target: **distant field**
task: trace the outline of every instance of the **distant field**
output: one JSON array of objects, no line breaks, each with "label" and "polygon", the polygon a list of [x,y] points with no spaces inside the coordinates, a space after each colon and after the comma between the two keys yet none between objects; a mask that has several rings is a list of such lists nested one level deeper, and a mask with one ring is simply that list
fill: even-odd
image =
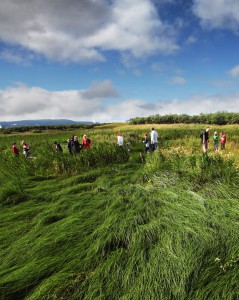
[{"label": "distant field", "polygon": [[[205,129],[207,125],[134,125],[115,123],[96,126],[90,129],[70,131],[48,131],[11,134],[0,134],[0,224],[1,228],[0,245],[0,299],[7,300],[59,299],[72,300],[119,300],[235,300],[239,299],[238,279],[239,275],[239,125],[210,126],[210,139],[208,155],[203,154],[200,142],[200,129]],[[92,139],[92,149],[73,156],[68,153],[65,142],[73,133],[81,139],[84,133]],[[144,133],[149,133],[152,126],[159,132],[159,149],[153,153],[144,154]],[[13,157],[11,146],[14,140],[19,147],[22,140],[27,140],[31,146],[31,158]],[[213,149],[212,135],[215,130],[227,132],[226,149],[216,154]],[[116,133],[122,133],[126,142],[130,143],[130,153],[126,147],[120,150],[116,142]],[[60,142],[63,147],[63,154],[56,153],[52,147],[54,141]]]}]

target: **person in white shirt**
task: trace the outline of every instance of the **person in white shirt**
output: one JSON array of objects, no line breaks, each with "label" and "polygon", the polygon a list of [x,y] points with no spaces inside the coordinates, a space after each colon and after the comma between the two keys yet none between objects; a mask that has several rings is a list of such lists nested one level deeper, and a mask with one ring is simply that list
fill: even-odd
[{"label": "person in white shirt", "polygon": [[117,134],[117,142],[119,146],[123,146],[123,138],[122,134]]},{"label": "person in white shirt", "polygon": [[28,145],[25,141],[22,141],[23,150],[23,154],[26,158],[29,157],[30,149],[29,143]]},{"label": "person in white shirt", "polygon": [[155,130],[152,126],[151,131],[151,138],[152,150],[156,150],[158,145],[158,134],[156,130],[155,132]]}]

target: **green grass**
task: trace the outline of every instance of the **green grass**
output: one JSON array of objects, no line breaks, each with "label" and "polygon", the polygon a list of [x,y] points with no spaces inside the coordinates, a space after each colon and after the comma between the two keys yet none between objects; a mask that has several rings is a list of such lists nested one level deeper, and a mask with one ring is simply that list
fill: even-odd
[{"label": "green grass", "polygon": [[[146,130],[133,127],[127,134],[131,143],[131,153],[129,158],[126,152],[121,153],[117,147],[107,145],[102,147],[102,139],[92,150],[73,157],[66,153],[61,156],[40,150],[36,154],[36,159],[28,160],[12,158],[8,153],[2,154],[0,161],[1,172],[0,201],[1,209],[0,266],[0,298],[4,300],[27,299],[70,299],[134,300],[138,299],[187,300],[234,300],[239,299],[238,281],[239,275],[239,206],[238,175],[237,162],[234,156],[230,158],[226,155],[234,150],[230,147],[222,154],[215,155],[212,151],[207,155],[203,155],[200,147],[193,152],[192,147],[197,142],[184,127],[182,137],[188,136],[189,142],[182,146],[176,146],[178,132],[167,127],[161,131],[167,137],[160,150],[151,155],[139,154],[143,148],[141,135]],[[111,127],[92,131],[92,137],[102,136],[113,142],[114,135]],[[123,131],[119,126],[115,131]],[[59,173],[58,167],[64,165]]]}]

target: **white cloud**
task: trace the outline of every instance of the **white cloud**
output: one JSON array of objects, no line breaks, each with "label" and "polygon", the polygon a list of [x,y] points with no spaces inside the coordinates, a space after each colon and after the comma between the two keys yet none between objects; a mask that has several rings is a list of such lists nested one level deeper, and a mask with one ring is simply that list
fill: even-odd
[{"label": "white cloud", "polygon": [[234,82],[233,84],[233,81],[225,80],[215,80],[207,82],[212,86],[218,88],[227,88],[233,86]]},{"label": "white cloud", "polygon": [[7,88],[7,89],[0,91],[0,120],[3,121],[29,119],[60,118],[67,118],[80,121],[87,120],[93,120],[100,122],[125,121],[133,117],[153,115],[159,113],[160,115],[169,114],[187,114],[191,115],[203,113],[211,113],[219,111],[223,111],[238,112],[239,102],[239,95],[216,95],[212,96],[202,95],[195,95],[183,101],[176,99],[169,101],[162,101],[148,102],[141,99],[127,99],[118,101],[109,104],[106,100],[113,98],[117,100],[118,93],[111,81],[105,80],[106,81],[93,83],[87,90],[50,91],[37,87],[30,87],[22,85]]},{"label": "white cloud", "polygon": [[160,101],[154,102],[149,103],[139,99],[129,99],[116,104],[112,104],[108,106],[103,110],[101,112],[97,112],[94,116],[95,119],[103,122],[120,121],[125,121],[131,118],[136,117],[153,115],[157,113],[161,115],[170,114],[184,114],[193,115],[203,113],[213,113],[219,111],[238,112],[239,102],[239,95],[233,95],[229,96],[219,95],[212,96],[210,97],[206,95],[195,95],[190,98],[183,101],[175,99],[171,101]]},{"label": "white cloud", "polygon": [[162,113],[159,114],[175,113],[180,114],[185,114],[191,115],[203,113],[213,113],[219,111],[238,112],[239,100],[239,95],[235,94],[236,95],[215,95],[211,96],[199,94],[191,97],[183,101],[180,101],[176,99],[170,102],[164,102],[162,109]]},{"label": "white cloud", "polygon": [[193,35],[189,36],[186,40],[186,44],[188,45],[193,44],[197,42],[197,38],[194,36]]},{"label": "white cloud", "polygon": [[194,0],[193,11],[196,16],[200,18],[202,26],[206,28],[210,28],[212,29],[217,28],[221,28],[230,29],[237,32],[239,28],[239,1],[237,0]]},{"label": "white cloud", "polygon": [[86,90],[51,91],[50,91],[37,87],[29,87],[22,84],[17,86],[7,88],[7,89],[0,91],[0,120],[13,120],[51,118],[72,118],[78,120],[87,120],[103,108],[105,99],[114,98],[118,96],[116,89],[108,79],[102,82],[94,82],[90,88]]},{"label": "white cloud", "polygon": [[235,77],[239,76],[239,65],[236,66],[230,70],[228,72],[229,75],[233,77]]},{"label": "white cloud", "polygon": [[17,51],[12,49],[5,49],[0,52],[0,60],[6,61],[12,63],[19,65],[30,65],[30,63],[33,59],[37,59],[38,58],[34,55],[29,53],[22,53],[21,51]]},{"label": "white cloud", "polygon": [[153,4],[152,0],[114,0],[110,1],[106,0],[83,0],[79,1],[73,0],[60,0],[56,1],[40,0],[29,1],[25,0],[0,0],[0,39],[6,43],[19,45],[27,49],[43,55],[49,59],[78,62],[85,61],[104,60],[104,51],[110,50],[114,50],[122,52],[127,52],[136,57],[140,57],[153,54],[157,52],[166,53],[171,53],[178,49],[176,42],[176,33],[172,25],[166,24],[161,21]]},{"label": "white cloud", "polygon": [[177,76],[175,77],[174,77],[170,79],[170,83],[174,84],[183,85],[187,83],[187,80],[186,79],[182,77]]}]

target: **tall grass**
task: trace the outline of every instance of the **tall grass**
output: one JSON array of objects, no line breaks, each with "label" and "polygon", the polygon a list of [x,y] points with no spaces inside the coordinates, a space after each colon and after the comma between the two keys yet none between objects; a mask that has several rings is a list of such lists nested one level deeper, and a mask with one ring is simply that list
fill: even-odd
[{"label": "tall grass", "polygon": [[[3,300],[28,299],[103,299],[116,300],[120,299],[205,300],[234,300],[239,298],[238,283],[239,267],[238,236],[238,213],[239,209],[238,170],[233,158],[210,152],[206,155],[201,153],[201,147],[194,152],[191,147],[174,145],[171,138],[162,142],[161,149],[147,155],[142,153],[144,164],[139,158],[139,151],[143,152],[142,132],[134,129],[128,133],[127,140],[131,142],[131,151],[130,156],[113,144],[114,134],[110,128],[102,132],[102,136],[107,136],[112,145],[95,144],[91,151],[85,151],[76,156],[71,156],[66,152],[61,155],[54,152],[44,143],[37,148],[36,159],[24,160],[11,157],[3,159],[0,167],[4,167],[4,162],[10,163],[8,178],[13,183],[15,162],[23,165],[18,172],[25,178],[20,182],[27,197],[25,201],[13,201],[17,194],[10,201],[3,192],[0,197],[1,211],[1,225],[4,229],[0,238],[0,294]],[[168,128],[164,134],[173,137],[173,132]],[[95,136],[99,134],[96,129],[91,135]],[[2,176],[6,183],[6,177]]]}]

